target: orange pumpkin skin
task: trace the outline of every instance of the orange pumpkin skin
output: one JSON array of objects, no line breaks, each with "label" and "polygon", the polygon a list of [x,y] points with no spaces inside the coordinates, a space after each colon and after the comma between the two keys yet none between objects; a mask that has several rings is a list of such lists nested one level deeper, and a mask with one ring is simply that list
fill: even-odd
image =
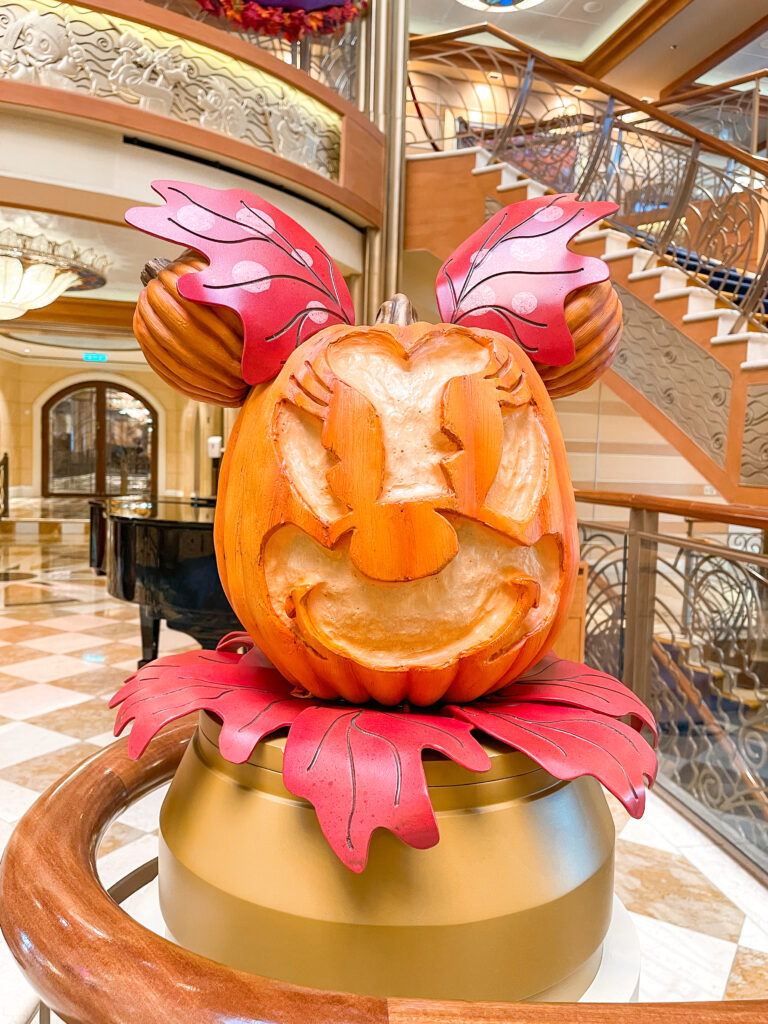
[{"label": "orange pumpkin skin", "polygon": [[177,282],[184,274],[204,269],[208,262],[190,251],[160,270],[141,292],[134,315],[133,325],[134,333],[149,364],[166,383],[197,400],[229,407],[242,405],[249,390],[241,375],[243,343],[242,323],[236,313],[224,308],[210,306],[184,299],[178,292]]},{"label": "orange pumpkin skin", "polygon": [[233,609],[258,644],[283,675],[320,698],[387,704],[472,700],[518,677],[550,648],[568,613],[578,562],[575,509],[564,446],[549,396],[533,365],[515,344],[499,334],[447,324],[414,323],[407,326],[329,327],[294,351],[276,379],[249,395],[227,446],[220,479],[215,531],[219,573]]},{"label": "orange pumpkin skin", "polygon": [[551,366],[544,364],[534,363],[552,399],[568,396],[589,387],[609,368],[617,353],[622,333],[622,308],[617,294],[610,281],[605,281],[598,284],[585,287],[569,294],[565,306],[565,318],[575,344],[575,359],[564,366]]}]

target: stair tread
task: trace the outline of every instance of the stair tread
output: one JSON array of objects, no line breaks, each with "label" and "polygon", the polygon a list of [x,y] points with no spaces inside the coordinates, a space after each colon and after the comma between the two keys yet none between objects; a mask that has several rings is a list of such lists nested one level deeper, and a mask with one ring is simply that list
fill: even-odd
[{"label": "stair tread", "polygon": [[691,323],[704,322],[711,319],[713,320],[723,318],[736,320],[743,315],[737,310],[724,307],[715,308],[715,309],[685,314],[682,319],[686,323]]}]

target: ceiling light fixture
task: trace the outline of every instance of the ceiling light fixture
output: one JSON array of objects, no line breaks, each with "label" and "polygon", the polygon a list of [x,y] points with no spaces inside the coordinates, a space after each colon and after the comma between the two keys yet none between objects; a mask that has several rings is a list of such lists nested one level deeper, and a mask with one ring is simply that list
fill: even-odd
[{"label": "ceiling light fixture", "polygon": [[31,215],[6,216],[0,213],[0,320],[12,320],[23,316],[28,310],[45,307],[67,290],[77,291],[98,288],[105,284],[104,274],[108,265],[108,258],[92,249],[81,248],[71,241],[56,241],[46,235]]},{"label": "ceiling light fixture", "polygon": [[488,13],[505,13],[533,8],[544,2],[544,0],[458,0],[459,3],[466,7]]}]

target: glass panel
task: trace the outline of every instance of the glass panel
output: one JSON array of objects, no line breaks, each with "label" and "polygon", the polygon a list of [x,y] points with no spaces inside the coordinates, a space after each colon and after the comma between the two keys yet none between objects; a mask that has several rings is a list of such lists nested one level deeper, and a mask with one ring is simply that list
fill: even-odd
[{"label": "glass panel", "polygon": [[51,494],[92,493],[96,490],[97,434],[96,411],[96,388],[84,387],[65,396],[50,409],[48,420],[49,472],[48,489]]},{"label": "glass panel", "polygon": [[140,400],[125,392],[112,388],[106,388],[106,494],[149,494],[152,489],[151,469],[154,440],[154,425],[151,412]]}]

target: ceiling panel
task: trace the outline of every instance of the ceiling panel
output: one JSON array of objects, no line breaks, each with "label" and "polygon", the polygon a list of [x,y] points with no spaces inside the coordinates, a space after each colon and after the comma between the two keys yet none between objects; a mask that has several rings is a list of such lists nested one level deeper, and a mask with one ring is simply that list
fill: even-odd
[{"label": "ceiling panel", "polygon": [[478,10],[464,5],[457,0],[410,0],[410,28],[413,33],[420,34],[450,30],[485,21],[500,27],[552,56],[574,60],[582,60],[643,6],[644,0],[545,0],[534,8],[523,10]]}]

